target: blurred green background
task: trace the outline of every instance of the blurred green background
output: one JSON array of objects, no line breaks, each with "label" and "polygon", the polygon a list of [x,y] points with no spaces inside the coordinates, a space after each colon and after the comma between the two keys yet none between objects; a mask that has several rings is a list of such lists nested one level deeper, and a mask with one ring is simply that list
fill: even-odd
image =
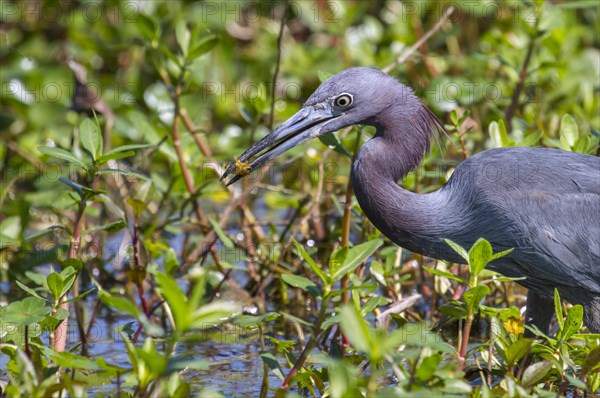
[{"label": "blurred green background", "polygon": [[[596,1],[324,1],[1,1],[0,6],[0,229],[0,305],[5,306],[29,295],[15,281],[49,292],[43,280],[51,270],[79,264],[77,288],[69,297],[96,287],[79,309],[71,307],[71,320],[78,310],[77,323],[121,311],[135,318],[135,314],[98,294],[100,287],[125,299],[153,319],[148,309],[161,303],[154,270],[162,270],[180,280],[184,297],[191,295],[198,272],[206,272],[208,302],[228,289],[242,307],[256,305],[259,312],[295,308],[296,316],[310,320],[316,308],[308,295],[283,283],[281,274],[315,275],[303,268],[290,239],[319,250],[313,254],[322,265],[343,238],[342,223],[351,160],[343,151],[353,153],[357,139],[367,140],[372,130],[356,128],[324,143],[315,140],[285,154],[275,163],[228,190],[219,181],[219,170],[298,109],[324,78],[352,66],[392,67],[390,73],[412,89],[447,126],[448,137],[402,185],[422,193],[441,187],[457,162],[484,149],[511,145],[548,146],[597,155],[600,126],[600,9]],[[377,257],[382,262],[392,252],[398,259],[393,284],[383,289],[381,306],[409,293],[419,292],[424,296],[412,320],[440,321],[437,303],[460,297],[455,285],[441,285],[412,265],[430,261],[399,250],[387,240]],[[370,225],[352,198],[350,244],[384,237]],[[487,304],[523,306],[523,291],[512,283],[494,289]],[[436,24],[451,5],[456,8],[445,23],[401,65],[393,62]],[[104,136],[103,149],[92,155],[86,142],[93,130]],[[112,149],[136,144],[117,151],[128,156],[95,162]],[[42,150],[42,146],[64,149],[70,156]],[[89,116],[99,127],[81,124]],[[359,274],[362,282],[377,277]],[[60,299],[51,306],[56,316]],[[82,241],[73,248],[73,235]]]}]

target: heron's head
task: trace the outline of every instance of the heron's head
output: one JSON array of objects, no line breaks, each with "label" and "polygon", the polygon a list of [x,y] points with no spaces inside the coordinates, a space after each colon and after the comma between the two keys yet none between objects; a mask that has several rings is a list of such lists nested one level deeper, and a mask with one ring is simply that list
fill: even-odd
[{"label": "heron's head", "polygon": [[[421,104],[409,88],[400,83],[392,77],[375,68],[358,67],[345,70],[333,76],[321,84],[298,112],[272,132],[258,141],[239,157],[238,166],[244,165],[243,172],[236,175],[229,181],[228,185],[234,183],[245,175],[259,168],[282,153],[312,138],[356,124],[380,125],[380,116],[393,105],[394,112],[406,112],[406,117],[412,114],[416,104]],[[232,164],[223,175],[222,179],[236,170],[236,165]],[[249,162],[255,155],[258,155],[253,161]]]}]

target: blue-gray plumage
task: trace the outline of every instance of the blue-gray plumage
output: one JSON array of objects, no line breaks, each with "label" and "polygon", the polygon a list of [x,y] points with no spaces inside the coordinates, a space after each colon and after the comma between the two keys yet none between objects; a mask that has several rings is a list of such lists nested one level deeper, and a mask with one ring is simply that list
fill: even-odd
[{"label": "blue-gray plumage", "polygon": [[[401,247],[435,258],[456,262],[463,261],[443,242],[446,238],[468,248],[481,236],[490,241],[495,251],[515,248],[510,255],[490,262],[489,268],[510,277],[526,277],[520,283],[529,289],[526,320],[546,332],[553,313],[552,296],[555,287],[566,300],[584,306],[586,326],[594,332],[600,333],[600,158],[555,149],[520,147],[495,149],[482,152],[461,163],[456,169],[446,185],[436,192],[425,194],[415,194],[400,187],[397,182],[419,165],[433,138],[443,133],[442,125],[408,88],[381,71],[371,68],[351,68],[335,75],[323,83],[310,97],[299,112],[246,151],[238,160],[245,162],[260,153],[250,164],[252,171],[287,150],[314,137],[355,124],[376,126],[376,135],[362,146],[352,167],[351,177],[356,197],[365,214],[380,231]],[[233,165],[224,174],[223,179],[235,170]],[[235,175],[229,183],[239,180],[242,175]]]}]

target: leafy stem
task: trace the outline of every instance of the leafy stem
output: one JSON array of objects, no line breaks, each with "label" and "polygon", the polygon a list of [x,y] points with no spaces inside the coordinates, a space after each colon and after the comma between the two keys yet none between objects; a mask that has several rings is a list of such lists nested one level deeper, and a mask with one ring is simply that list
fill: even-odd
[{"label": "leafy stem", "polygon": [[289,383],[291,379],[302,367],[306,361],[310,353],[315,347],[320,335],[321,326],[325,320],[327,313],[327,308],[330,298],[330,294],[326,293],[323,297],[321,307],[317,319],[313,328],[313,333],[304,348],[296,362],[282,383],[280,389],[281,393],[289,387]]}]

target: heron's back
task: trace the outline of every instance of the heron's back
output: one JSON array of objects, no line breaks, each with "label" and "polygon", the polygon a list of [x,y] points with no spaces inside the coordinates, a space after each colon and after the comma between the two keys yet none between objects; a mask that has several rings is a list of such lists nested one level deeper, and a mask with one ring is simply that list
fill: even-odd
[{"label": "heron's back", "polygon": [[491,264],[491,268],[509,276],[525,276],[524,285],[541,293],[550,294],[555,287],[582,289],[600,296],[600,158],[592,156],[545,148],[514,147],[489,150],[475,155],[459,165],[442,192],[470,219],[468,226],[471,230],[456,233],[458,241],[467,236],[479,235],[489,240],[499,249],[514,248],[514,252],[503,260],[497,260]]},{"label": "heron's back", "polygon": [[448,184],[466,184],[477,189],[479,193],[486,195],[493,195],[491,199],[504,196],[503,191],[510,195],[514,191],[533,191],[557,193],[594,193],[600,195],[600,157],[547,148],[512,147],[487,150],[475,155],[460,164]]}]

